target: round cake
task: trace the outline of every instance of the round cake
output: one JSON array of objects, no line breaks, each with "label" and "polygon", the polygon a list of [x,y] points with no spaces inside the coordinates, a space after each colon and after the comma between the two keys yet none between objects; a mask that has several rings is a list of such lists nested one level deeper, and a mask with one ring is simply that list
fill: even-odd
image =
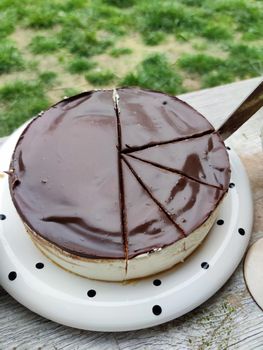
[{"label": "round cake", "polygon": [[9,186],[14,205],[33,241],[44,254],[60,266],[79,275],[99,280],[120,281],[147,276],[165,270],[182,261],[195,250],[208,233],[216,219],[219,206],[228,190],[230,171],[228,155],[222,140],[211,124],[199,113],[187,104],[177,98],[158,92],[133,88],[120,88],[116,90],[101,90],[87,92],[62,100],[37,116],[24,130],[18,141],[13,154],[9,171]]}]

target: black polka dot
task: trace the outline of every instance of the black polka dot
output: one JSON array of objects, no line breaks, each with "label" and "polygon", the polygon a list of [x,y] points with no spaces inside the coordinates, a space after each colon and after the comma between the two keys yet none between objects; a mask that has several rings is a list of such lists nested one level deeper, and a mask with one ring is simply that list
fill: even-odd
[{"label": "black polka dot", "polygon": [[235,184],[234,183],[230,183],[229,186],[229,188],[234,188],[235,186]]},{"label": "black polka dot", "polygon": [[88,291],[87,294],[88,296],[92,298],[95,297],[96,293],[96,291],[92,289]]},{"label": "black polka dot", "polygon": [[203,262],[202,261],[201,266],[203,269],[208,269],[209,268],[209,264],[207,262]]},{"label": "black polka dot", "polygon": [[157,279],[156,278],[153,282],[153,285],[158,286],[162,285],[161,284],[161,280]]},{"label": "black polka dot", "polygon": [[224,220],[220,219],[217,221],[217,225],[223,225],[224,224]]},{"label": "black polka dot", "polygon": [[43,269],[44,268],[44,264],[40,262],[38,263],[36,263],[35,267],[38,269]]},{"label": "black polka dot", "polygon": [[4,214],[0,214],[0,220],[5,220],[6,218],[6,216]]},{"label": "black polka dot", "polygon": [[167,101],[163,101],[163,105],[166,105],[167,103]]},{"label": "black polka dot", "polygon": [[227,148],[226,146],[227,150],[231,150],[231,149],[228,145]]},{"label": "black polka dot", "polygon": [[240,235],[245,235],[245,230],[243,228],[239,228],[238,231]]},{"label": "black polka dot", "polygon": [[162,312],[162,308],[158,305],[154,305],[152,309],[153,314],[157,316],[161,314]]},{"label": "black polka dot", "polygon": [[8,275],[9,280],[12,281],[16,279],[17,275],[18,274],[14,271],[11,271]]}]

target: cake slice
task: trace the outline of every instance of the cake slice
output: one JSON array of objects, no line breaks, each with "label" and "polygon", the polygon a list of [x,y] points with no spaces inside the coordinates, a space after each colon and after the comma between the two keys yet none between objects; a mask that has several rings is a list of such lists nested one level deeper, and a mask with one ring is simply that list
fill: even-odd
[{"label": "cake slice", "polygon": [[214,128],[203,116],[186,103],[172,96],[158,92],[133,88],[122,88],[117,90],[120,97],[119,105],[120,109],[122,136],[122,151],[129,151],[147,147],[150,145],[182,139],[213,132]]},{"label": "cake slice", "polygon": [[201,241],[203,236],[197,232],[187,238],[182,230],[173,222],[160,205],[156,203],[140,183],[124,161],[122,162],[123,167],[125,196],[126,226],[128,240],[127,279],[135,278],[139,276],[142,277],[157,273],[161,270],[165,270],[184,260],[196,247]]},{"label": "cake slice", "polygon": [[129,154],[134,157],[175,172],[181,174],[205,184],[221,188],[225,188],[229,182],[230,174],[230,170],[228,166],[229,162],[228,155],[224,148],[223,142],[217,133],[212,133],[203,136],[187,139],[166,144],[159,145],[130,153]]},{"label": "cake slice", "polygon": [[180,227],[186,236],[190,234],[205,222],[215,210],[226,192],[217,188],[194,181],[189,178],[144,162],[128,156],[124,156],[125,160],[141,183],[147,190],[150,196],[156,200],[178,227]]}]

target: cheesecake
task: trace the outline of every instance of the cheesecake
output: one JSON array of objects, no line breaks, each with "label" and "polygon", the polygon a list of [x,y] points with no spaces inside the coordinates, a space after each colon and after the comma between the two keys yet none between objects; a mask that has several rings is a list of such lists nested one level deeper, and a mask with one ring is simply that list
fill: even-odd
[{"label": "cheesecake", "polygon": [[229,159],[226,148],[221,138],[206,118],[180,99],[163,93],[135,88],[121,88],[114,90],[102,90],[85,92],[62,100],[33,119],[21,134],[13,152],[9,172],[9,188],[14,205],[28,233],[37,247],[51,260],[68,271],[88,278],[109,281],[121,281],[149,276],[165,270],[186,259],[204,240],[216,219],[219,207],[227,193],[230,175]]}]

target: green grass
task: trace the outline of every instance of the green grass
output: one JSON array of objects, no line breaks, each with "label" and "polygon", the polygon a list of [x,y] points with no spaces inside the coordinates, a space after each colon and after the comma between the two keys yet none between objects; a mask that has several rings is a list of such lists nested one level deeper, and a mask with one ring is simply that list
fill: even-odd
[{"label": "green grass", "polygon": [[212,71],[206,74],[202,77],[202,82],[201,86],[204,88],[214,87],[219,85],[221,84],[225,84],[233,82],[233,75],[227,71],[223,68],[224,69],[220,69]]},{"label": "green grass", "polygon": [[2,39],[12,33],[15,29],[16,16],[16,12],[14,11],[11,8],[4,11],[0,11],[0,38],[2,38]]},{"label": "green grass", "polygon": [[5,85],[0,89],[0,136],[8,135],[10,133],[19,125],[24,122],[29,118],[34,116],[42,110],[47,108],[49,106],[49,102],[45,94],[44,90],[44,86],[41,82],[37,81],[30,82],[20,81],[15,81]]},{"label": "green grass", "polygon": [[227,40],[232,39],[233,35],[231,29],[224,25],[220,24],[208,23],[204,28],[202,31],[202,36],[210,40],[217,41]]},{"label": "green grass", "polygon": [[178,61],[178,66],[187,72],[193,74],[198,74],[201,79],[203,87],[209,87],[219,85],[223,83],[229,83],[236,80],[237,78],[242,79],[259,76],[263,74],[263,47],[249,46],[242,44],[237,45],[230,45],[228,49],[228,57],[224,59],[208,55],[202,53],[198,54],[187,54],[181,57]]},{"label": "green grass", "polygon": [[105,85],[109,85],[111,83],[115,80],[115,76],[114,73],[108,70],[104,70],[106,71],[96,71],[90,72],[85,75],[86,80],[92,84],[96,87],[100,87]]},{"label": "green grass", "polygon": [[81,57],[77,57],[68,64],[67,69],[70,73],[75,74],[79,74],[87,71],[90,70],[96,66],[96,63],[85,58]]},{"label": "green grass", "polygon": [[104,0],[104,2],[110,5],[117,6],[115,7],[125,8],[133,6],[136,2],[135,0]]},{"label": "green grass", "polygon": [[224,64],[224,60],[220,59],[220,58],[208,55],[202,54],[204,53],[201,53],[197,54],[186,54],[181,57],[178,61],[178,66],[186,71],[190,73],[205,74],[210,71],[216,70],[217,69]]},{"label": "green grass", "polygon": [[0,40],[0,74],[7,73],[9,73],[13,71],[18,71],[23,69],[25,64],[25,63],[21,54],[13,42],[7,39],[3,39],[5,40]]},{"label": "green grass", "polygon": [[[172,33],[176,34],[180,31],[189,31],[194,32],[201,28],[202,22],[199,16],[195,16],[193,12],[187,7],[182,5],[176,1],[162,1],[158,0],[152,2],[146,1],[142,1],[139,6],[138,11],[141,15],[137,17],[138,26],[141,32],[147,32],[162,31],[166,33]],[[199,12],[197,8],[194,12]]]},{"label": "green grass", "polygon": [[260,47],[251,45],[249,46],[242,44],[235,44],[230,46],[229,51],[229,57],[226,63],[226,69],[232,73],[233,77],[237,77],[241,79],[250,78],[248,77],[258,76],[263,74],[263,46]]},{"label": "green grass", "polygon": [[42,84],[49,86],[53,86],[57,77],[57,73],[56,73],[52,71],[46,71],[44,72],[39,74],[39,79]]},{"label": "green grass", "polygon": [[36,35],[32,40],[29,46],[31,52],[35,54],[48,54],[58,50],[60,48],[60,44],[57,38],[52,37],[48,37],[40,35]]},{"label": "green grass", "polygon": [[145,59],[145,60],[139,64],[135,72],[130,73],[124,77],[125,78],[121,81],[121,85],[128,86],[135,86],[162,91],[173,94],[179,93],[183,91],[182,84],[182,79],[176,71],[175,67],[170,64],[165,55],[161,54],[153,54]]},{"label": "green grass", "polygon": [[26,10],[25,25],[32,28],[38,28],[44,29],[53,27],[54,25],[58,23],[58,12],[55,7],[51,2],[45,1],[40,2],[34,1],[36,2],[32,2],[32,5],[27,7]]},{"label": "green grass", "polygon": [[[1,93],[0,108],[0,134],[4,135],[10,132],[25,120],[48,105],[47,91],[54,88],[54,95],[48,92],[52,101],[65,95],[71,95],[84,89],[83,80],[74,75],[83,75],[92,87],[102,87],[114,84],[123,85],[134,85],[175,94],[185,91],[184,86],[188,86],[189,91],[197,87],[189,85],[193,79],[200,86],[205,88],[261,75],[263,74],[263,0],[257,0],[106,0],[0,0],[0,89]],[[44,55],[54,55],[54,66],[48,67],[45,61],[49,57]],[[17,81],[16,72],[20,71],[24,81]],[[114,66],[107,65],[107,56],[111,63],[114,56]],[[138,57],[142,57],[135,69],[133,62],[138,62]],[[10,100],[3,97],[10,91]]]},{"label": "green grass", "polygon": [[225,0],[218,0],[211,3],[211,10],[218,12],[227,17],[231,17],[236,26],[238,31],[245,33],[249,30],[254,33],[254,38],[262,38],[262,34],[263,30],[259,31],[260,28],[263,29],[263,5],[262,1],[233,0],[223,1]]},{"label": "green grass", "polygon": [[142,37],[144,42],[146,45],[155,46],[161,43],[165,40],[165,36],[166,37],[164,33],[160,31],[156,31],[152,32],[147,31],[144,33],[142,33]]},{"label": "green grass", "polygon": [[208,1],[183,0],[179,1],[157,0],[150,2],[146,0],[139,1],[136,9],[137,27],[143,36],[151,35],[155,32],[173,33],[179,38],[189,39],[195,36],[203,36],[209,40],[222,42],[233,38],[234,32],[241,32],[246,40],[262,39],[263,27],[263,2],[258,0],[251,1],[243,0],[222,0]]},{"label": "green grass", "polygon": [[94,32],[89,32],[79,28],[75,28],[71,27],[70,28],[64,27],[59,34],[59,38],[62,45],[66,48],[73,54],[85,57],[90,57],[96,55],[101,54],[114,43],[108,38],[98,38],[98,35]]},{"label": "green grass", "polygon": [[114,48],[109,52],[110,56],[117,58],[124,55],[129,55],[133,53],[132,49],[128,48]]}]

